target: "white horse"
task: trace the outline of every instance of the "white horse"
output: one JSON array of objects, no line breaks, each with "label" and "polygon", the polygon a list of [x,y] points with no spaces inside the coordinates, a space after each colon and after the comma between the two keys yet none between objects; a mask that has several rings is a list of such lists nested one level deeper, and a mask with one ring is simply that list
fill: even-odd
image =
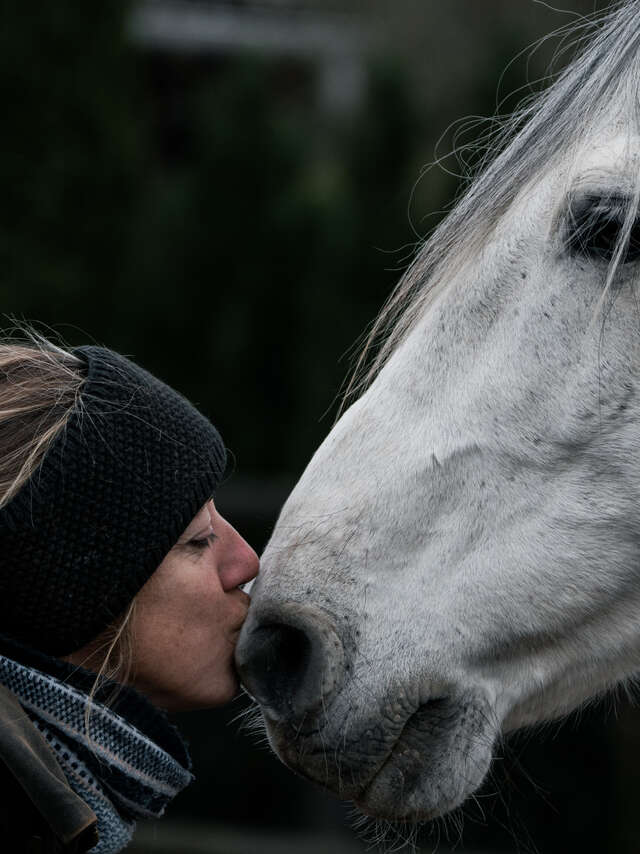
[{"label": "white horse", "polygon": [[450,811],[481,786],[501,734],[558,717],[640,671],[640,293],[640,0],[627,0],[601,21],[596,34],[549,89],[513,119],[508,141],[425,245],[378,322],[385,342],[360,397],[346,410],[315,455],[285,505],[264,556],[249,618],[238,645],[237,662],[246,687],[260,703],[272,746],[288,766],[355,802],[366,814],[390,820],[422,821]]}]

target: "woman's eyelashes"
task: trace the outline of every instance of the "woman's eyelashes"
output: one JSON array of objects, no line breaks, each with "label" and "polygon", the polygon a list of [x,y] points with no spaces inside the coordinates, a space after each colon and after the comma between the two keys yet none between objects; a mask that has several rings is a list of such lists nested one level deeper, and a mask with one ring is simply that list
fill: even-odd
[{"label": "woman's eyelashes", "polygon": [[203,537],[194,538],[188,541],[186,545],[195,549],[200,550],[207,548],[211,544],[217,539],[217,535],[213,532],[212,532]]}]

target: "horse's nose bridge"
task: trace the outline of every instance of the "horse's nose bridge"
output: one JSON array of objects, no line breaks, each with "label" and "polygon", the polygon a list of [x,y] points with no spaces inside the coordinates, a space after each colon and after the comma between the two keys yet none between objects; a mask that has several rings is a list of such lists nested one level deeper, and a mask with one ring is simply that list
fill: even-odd
[{"label": "horse's nose bridge", "polygon": [[290,720],[300,719],[326,705],[341,683],[344,675],[344,654],[342,642],[332,620],[322,611],[314,606],[293,602],[263,603],[252,609],[243,629],[236,650],[236,665],[243,683],[251,695],[275,717]]}]

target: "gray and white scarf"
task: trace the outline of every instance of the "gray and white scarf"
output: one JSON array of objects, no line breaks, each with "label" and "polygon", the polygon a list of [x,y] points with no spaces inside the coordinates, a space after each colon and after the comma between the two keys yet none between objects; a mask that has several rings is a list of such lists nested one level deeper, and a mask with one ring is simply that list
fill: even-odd
[{"label": "gray and white scarf", "polygon": [[[36,727],[51,745],[72,789],[92,808],[98,819],[99,842],[92,850],[92,854],[114,854],[124,848],[131,840],[136,820],[140,818],[156,818],[162,815],[166,806],[193,778],[187,753],[182,743],[174,756],[129,721],[101,702],[89,700],[88,694],[71,684],[33,667],[24,665],[0,654],[0,682],[13,692]],[[166,722],[169,738],[160,740],[170,743],[176,738],[174,729]],[[151,706],[145,699],[139,698],[148,718]],[[86,714],[90,702],[89,733],[86,729]],[[166,721],[161,712],[156,713],[161,722]],[[154,728],[158,728],[158,721],[154,719]]]}]

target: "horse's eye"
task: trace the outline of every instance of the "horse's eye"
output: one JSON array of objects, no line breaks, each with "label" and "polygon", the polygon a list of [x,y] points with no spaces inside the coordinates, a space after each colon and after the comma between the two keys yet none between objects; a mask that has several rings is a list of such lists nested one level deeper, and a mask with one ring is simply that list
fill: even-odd
[{"label": "horse's eye", "polygon": [[[629,202],[624,195],[615,195],[583,194],[571,198],[568,209],[566,242],[570,252],[592,260],[610,262],[614,256],[623,233]],[[640,259],[640,217],[636,217],[632,227],[627,248],[621,259],[624,263]]]}]

